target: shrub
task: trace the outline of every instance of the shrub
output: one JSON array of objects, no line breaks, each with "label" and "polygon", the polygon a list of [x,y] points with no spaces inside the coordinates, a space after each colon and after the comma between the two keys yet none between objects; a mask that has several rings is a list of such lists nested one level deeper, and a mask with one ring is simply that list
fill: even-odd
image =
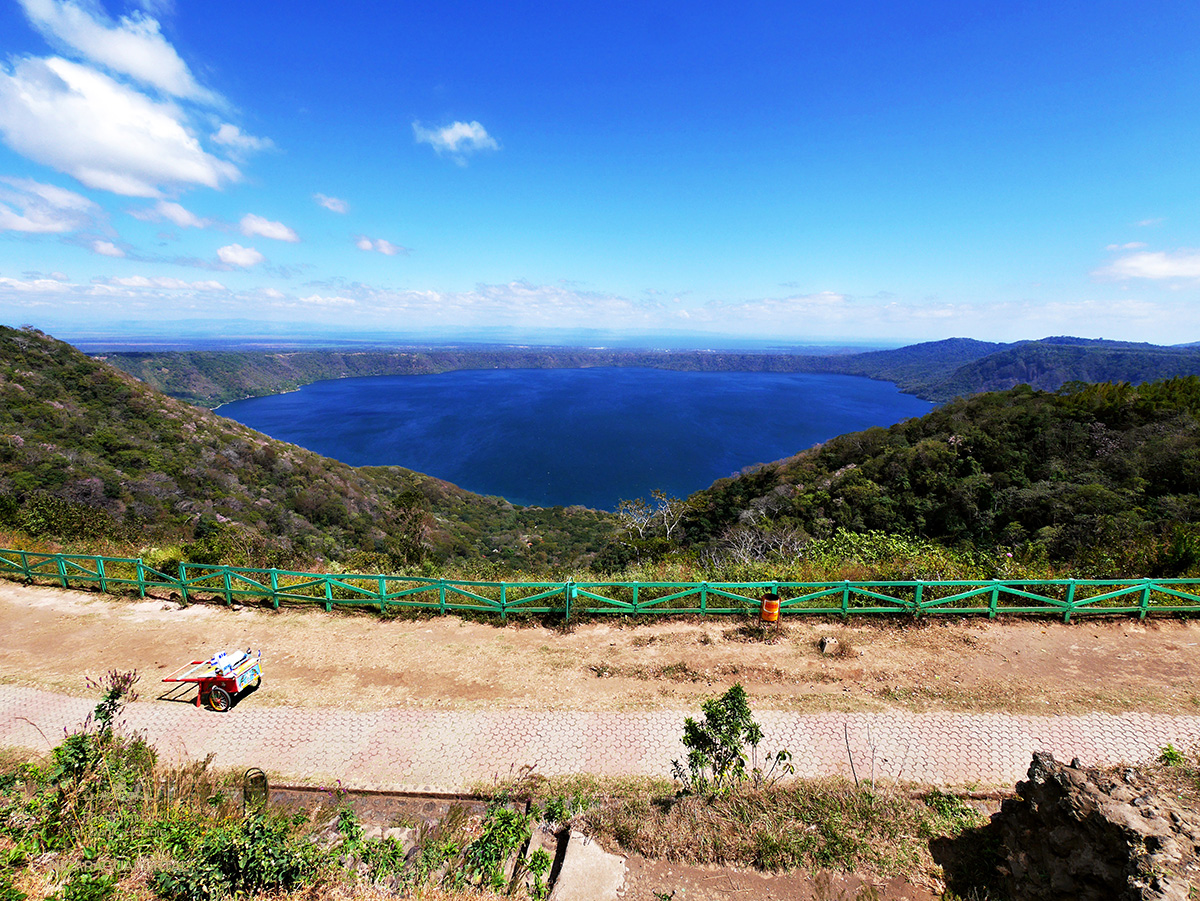
[{"label": "shrub", "polygon": [[[738,682],[719,698],[711,699],[701,704],[704,717],[699,723],[689,716],[685,721],[682,741],[688,752],[686,769],[679,761],[672,761],[673,775],[682,782],[685,791],[706,794],[726,793],[751,778],[756,786],[776,778],[776,770],[781,774],[794,772],[787,749],[765,758],[770,768],[765,774],[757,766],[757,748],[763,737],[762,730],[752,717],[744,688]],[[752,770],[747,774],[748,752],[752,759]]]},{"label": "shrub", "polygon": [[194,861],[156,871],[153,878],[154,891],[169,901],[212,901],[230,894],[247,895],[265,891],[288,890],[311,881],[319,871],[321,852],[315,845],[297,840],[291,835],[288,820],[252,813],[234,826],[224,825],[213,828],[205,836]]}]

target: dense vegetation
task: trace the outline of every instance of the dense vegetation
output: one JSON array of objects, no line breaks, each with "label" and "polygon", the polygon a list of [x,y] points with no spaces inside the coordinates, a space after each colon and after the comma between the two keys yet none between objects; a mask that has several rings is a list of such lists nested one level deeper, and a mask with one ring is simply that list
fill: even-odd
[{"label": "dense vegetation", "polygon": [[1176,575],[1194,571],[1200,556],[1200,378],[1189,376],[1133,387],[1127,384],[1069,385],[1054,393],[1033,391],[1028,386],[956,400],[919,419],[845,435],[793,457],[718,482],[690,499],[679,530],[690,547],[758,548],[762,557],[783,546],[804,546],[813,538],[829,541],[848,534],[909,537],[968,552],[1070,564],[1079,575]]},{"label": "dense vegetation", "polygon": [[959,338],[930,342],[892,350],[850,354],[788,354],[711,351],[620,351],[551,348],[537,349],[447,349],[417,348],[393,351],[218,352],[214,351],[109,353],[106,360],[166,394],[206,407],[232,400],[287,391],[318,380],[377,375],[429,374],[461,369],[620,367],[647,367],[686,371],[752,371],[851,374],[894,382],[904,391],[937,402],[986,391],[1003,390],[1022,384],[1050,391],[1072,381],[1126,381],[1133,384],[1180,375],[1200,374],[1200,349],[1069,338],[1049,338],[1006,345]]},{"label": "dense vegetation", "polygon": [[[498,579],[601,575],[648,579],[988,578],[999,575],[1173,575],[1200,572],[1200,378],[1190,375],[1142,385],[1072,383],[1052,393],[1021,387],[952,401],[920,419],[842,436],[783,461],[753,468],[682,500],[663,496],[624,503],[616,515],[576,508],[521,508],[397,467],[352,468],[266,436],[163,395],[110,365],[32,330],[0,329],[0,528],[55,539],[125,542],[120,553],[146,553],[153,565],[168,566],[175,560],[369,572],[384,569]],[[960,341],[882,352],[874,358],[894,378],[916,379],[942,353],[946,370],[992,346]],[[1051,358],[1087,358],[1080,348],[1127,360],[1126,350],[1148,360],[1157,350],[1063,339],[1033,348]]]},{"label": "dense vegetation", "polygon": [[184,555],[194,561],[283,566],[325,558],[368,570],[466,558],[520,566],[575,566],[612,532],[611,518],[593,511],[514,507],[501,499],[476,496],[439,480],[397,467],[351,467],[268,437],[226,419],[165,396],[111,366],[36,331],[0,328],[0,527],[63,539],[98,539],[175,545],[159,563]]}]

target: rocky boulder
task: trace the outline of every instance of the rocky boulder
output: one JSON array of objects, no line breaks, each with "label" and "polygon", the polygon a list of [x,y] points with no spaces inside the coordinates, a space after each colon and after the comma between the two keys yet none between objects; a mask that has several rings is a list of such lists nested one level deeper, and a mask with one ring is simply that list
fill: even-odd
[{"label": "rocky boulder", "polygon": [[1200,885],[1200,813],[1192,800],[1172,789],[1162,773],[1152,770],[1083,768],[1074,760],[1070,766],[1057,762],[1051,754],[1035,752],[1027,780],[1016,784],[1016,797],[1005,801],[992,819],[990,843],[999,850],[999,889],[1009,897],[1034,901],[1131,901],[1143,899],[1187,901],[1192,885]]}]

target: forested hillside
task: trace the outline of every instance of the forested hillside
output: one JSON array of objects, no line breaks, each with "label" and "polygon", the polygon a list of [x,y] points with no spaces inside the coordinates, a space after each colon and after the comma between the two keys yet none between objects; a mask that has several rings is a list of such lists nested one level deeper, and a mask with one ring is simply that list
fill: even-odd
[{"label": "forested hillside", "polygon": [[1053,394],[1024,387],[953,401],[921,418],[839,437],[801,454],[719,482],[692,497],[680,530],[689,546],[702,547],[758,538],[765,548],[786,531],[793,542],[832,536],[837,530],[870,531],[932,539],[944,545],[992,550],[997,547],[1023,555],[1074,563],[1081,572],[1171,574],[1195,565],[1200,541],[1200,379],[1192,375],[1133,387],[1127,384],[1070,385]]},{"label": "forested hillside", "polygon": [[1001,344],[958,338],[863,353],[822,355],[704,351],[638,351],[564,348],[416,349],[353,352],[333,351],[261,352],[206,351],[106,353],[102,358],[170,396],[209,408],[232,400],[292,390],[315,381],[348,377],[429,374],[461,369],[647,367],[686,371],[751,371],[847,374],[894,382],[901,390],[935,402],[1025,384],[1051,391],[1070,381],[1125,381],[1133,384],[1181,375],[1200,375],[1200,349],[1066,338]]},{"label": "forested hillside", "polygon": [[480,497],[431,477],[397,467],[352,467],[262,435],[231,421],[163,395],[117,369],[37,331],[0,328],[0,527],[60,538],[110,538],[136,542],[185,542],[180,550],[199,563],[218,559],[249,564],[283,565],[292,560],[357,560],[360,565],[398,565],[457,558],[490,559],[518,565],[579,565],[611,533],[611,516],[590,511],[514,507],[501,499]]},{"label": "forested hillside", "polygon": [[[349,467],[165,396],[108,364],[34,330],[0,329],[0,528],[62,539],[120,540],[133,545],[164,544],[192,560],[280,566],[334,561],[361,569],[452,563],[501,578],[519,571],[613,571],[665,561],[689,573],[717,579],[730,559],[766,561],[765,575],[834,549],[834,570],[863,543],[845,545],[848,534],[873,544],[877,558],[907,554],[913,573],[930,568],[928,549],[951,549],[957,571],[982,572],[1009,558],[1037,568],[1038,561],[1082,575],[1170,575],[1200,568],[1200,378],[1192,375],[1139,385],[1074,383],[1052,393],[1023,387],[954,400],[920,419],[841,436],[797,455],[715,483],[689,498],[625,505],[622,517],[576,508],[523,508],[465,492],[438,479],[396,467]],[[989,348],[953,342],[903,349],[875,359],[895,377],[913,377],[937,357],[968,357]],[[1036,343],[1049,360],[1087,360],[1081,348],[1148,365],[1158,351],[1062,340]]]},{"label": "forested hillside", "polygon": [[1024,383],[1041,390],[1053,391],[1070,382],[1107,382],[1136,384],[1180,376],[1200,375],[1200,349],[1193,347],[1163,347],[1154,345],[1065,338],[1049,338],[1035,342],[1026,342],[1005,348],[959,367],[935,388],[936,399],[944,400],[986,391],[1005,390]]}]

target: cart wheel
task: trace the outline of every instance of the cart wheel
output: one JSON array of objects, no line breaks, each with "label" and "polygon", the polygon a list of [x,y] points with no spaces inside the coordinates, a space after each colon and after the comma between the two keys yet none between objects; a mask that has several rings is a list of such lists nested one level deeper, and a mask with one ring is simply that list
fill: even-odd
[{"label": "cart wheel", "polygon": [[262,680],[261,674],[256,676],[254,682],[250,686],[251,690],[256,690],[260,687]]},{"label": "cart wheel", "polygon": [[214,686],[210,691],[208,697],[208,703],[211,709],[218,712],[224,712],[229,710],[232,704],[232,698],[227,690],[218,686]]}]

